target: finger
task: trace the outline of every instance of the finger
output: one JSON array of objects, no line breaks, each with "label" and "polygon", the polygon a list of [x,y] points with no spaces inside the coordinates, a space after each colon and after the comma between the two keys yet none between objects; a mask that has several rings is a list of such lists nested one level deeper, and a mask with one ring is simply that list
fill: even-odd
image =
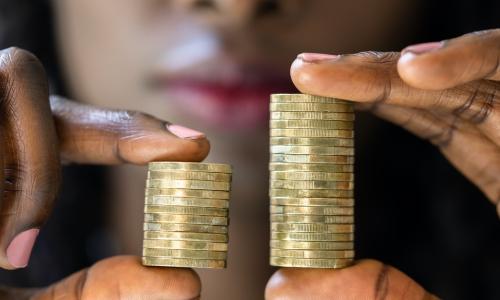
[{"label": "finger", "polygon": [[182,268],[168,268],[146,267],[141,265],[139,258],[130,256],[118,256],[98,262],[88,269],[79,272],[35,294],[31,299],[36,300],[53,300],[60,299],[71,300],[90,299],[94,300],[155,299],[190,300],[199,299],[201,290],[201,283],[199,277],[192,269]]},{"label": "finger", "polygon": [[34,56],[25,51],[11,48],[0,52],[0,72],[4,80],[2,87],[4,95],[0,108],[0,122],[2,126],[3,140],[0,146],[4,148],[4,190],[0,208],[0,267],[11,269],[26,266],[39,229],[48,216],[53,204],[60,180],[59,153],[55,129],[52,119],[48,98],[48,87],[46,77],[42,66]]},{"label": "finger", "polygon": [[485,78],[493,80],[500,80],[500,29],[493,29],[464,35],[460,37],[441,42],[420,44],[407,47],[402,51],[402,55],[398,62],[398,70],[401,77],[409,84],[417,88],[438,90],[447,89],[476,80]]},{"label": "finger", "polygon": [[66,161],[93,164],[118,164],[122,163],[145,164],[149,162],[161,160],[170,161],[202,161],[208,154],[210,146],[204,134],[178,125],[174,125],[145,114],[136,112],[115,110],[107,110],[81,104],[54,96],[50,98],[61,149],[61,156]]},{"label": "finger", "polygon": [[292,79],[299,90],[305,93],[350,100],[365,103],[383,103],[409,107],[450,112],[477,124],[480,129],[495,142],[500,143],[500,132],[499,128],[500,120],[500,92],[500,82],[486,80],[473,82],[450,89],[440,91],[419,89],[407,85],[399,76],[396,69],[399,53],[387,53],[366,52],[358,54],[335,57],[329,57],[306,54],[299,55],[292,65],[291,72]]},{"label": "finger", "polygon": [[282,268],[275,273],[268,282],[265,293],[265,300],[272,300],[285,299],[289,300],[302,299],[327,299],[331,300],[338,299],[418,299],[438,299],[430,294],[414,281],[403,273],[392,267],[373,260],[363,260],[350,267],[343,269],[316,269]]},{"label": "finger", "polygon": [[436,115],[422,110],[409,108],[399,107],[391,105],[382,104],[376,106],[373,112],[379,116],[394,123],[399,125],[422,138],[428,140],[440,148],[441,152],[448,158],[450,162],[470,180],[476,184],[494,204],[499,205],[500,197],[500,179],[497,174],[500,174],[500,154],[499,147],[492,142],[471,125],[455,117],[436,116]]}]

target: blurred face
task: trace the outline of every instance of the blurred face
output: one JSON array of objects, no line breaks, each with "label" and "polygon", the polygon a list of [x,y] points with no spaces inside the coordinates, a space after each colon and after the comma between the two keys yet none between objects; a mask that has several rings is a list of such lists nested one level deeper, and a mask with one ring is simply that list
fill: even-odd
[{"label": "blurred face", "polygon": [[320,52],[339,53],[382,48],[406,22],[410,23],[411,1],[385,0],[355,0],[345,1],[323,0],[285,0],[281,1],[245,0],[106,0],[54,0],[60,53],[68,84],[73,97],[78,100],[103,106],[138,110],[207,131],[254,131],[266,128],[269,93],[293,91],[289,77],[289,65],[299,52]]}]

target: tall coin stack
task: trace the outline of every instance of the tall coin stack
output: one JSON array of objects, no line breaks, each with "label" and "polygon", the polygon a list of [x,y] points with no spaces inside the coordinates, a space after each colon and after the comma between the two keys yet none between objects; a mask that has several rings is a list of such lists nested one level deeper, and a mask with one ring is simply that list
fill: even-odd
[{"label": "tall coin stack", "polygon": [[228,241],[228,213],[232,170],[230,165],[222,164],[182,162],[154,162],[149,164],[148,178],[146,183],[143,252],[142,263],[148,266],[159,266],[205,268],[226,268]]},{"label": "tall coin stack", "polygon": [[353,105],[345,101],[330,98],[300,94],[275,94],[271,96],[270,139],[270,204],[271,221],[270,264],[274,266],[320,268],[340,268],[350,265],[354,257],[354,173],[354,114]]}]

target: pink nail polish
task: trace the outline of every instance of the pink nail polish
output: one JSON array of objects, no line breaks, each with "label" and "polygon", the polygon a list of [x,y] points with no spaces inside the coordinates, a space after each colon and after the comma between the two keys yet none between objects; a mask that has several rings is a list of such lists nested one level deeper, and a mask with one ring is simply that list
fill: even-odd
[{"label": "pink nail polish", "polygon": [[444,42],[432,42],[428,43],[423,43],[409,46],[404,49],[403,49],[402,53],[404,54],[410,52],[414,54],[421,54],[436,50],[442,47],[443,43]]},{"label": "pink nail polish", "polygon": [[185,139],[196,139],[200,138],[205,137],[205,134],[201,132],[182,126],[173,124],[168,124],[166,127],[170,132],[179,137]]},{"label": "pink nail polish", "polygon": [[337,59],[340,55],[323,54],[319,53],[302,53],[297,56],[298,59],[300,59],[305,62],[310,63],[318,63],[324,61],[333,60]]},{"label": "pink nail polish", "polygon": [[30,229],[25,231],[18,234],[11,242],[6,251],[8,261],[13,267],[18,268],[23,268],[27,266],[35,241],[39,233],[39,229]]}]

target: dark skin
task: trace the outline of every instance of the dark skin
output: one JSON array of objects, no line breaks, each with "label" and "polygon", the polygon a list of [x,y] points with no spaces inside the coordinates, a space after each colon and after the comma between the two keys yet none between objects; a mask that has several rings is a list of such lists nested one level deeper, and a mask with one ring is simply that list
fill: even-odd
[{"label": "dark skin", "polygon": [[[362,103],[361,108],[370,109],[376,114],[401,126],[435,144],[452,163],[479,187],[498,209],[500,197],[500,124],[500,82],[500,30],[494,30],[460,37],[446,42],[437,49],[418,54],[410,47],[399,53],[365,53],[318,59],[300,55],[294,63],[291,72],[293,81],[302,92],[347,99]],[[179,139],[165,130],[164,122],[138,113],[107,111],[80,105],[56,98],[49,101],[45,76],[41,67],[33,56],[23,51],[11,49],[0,53],[2,128],[3,142],[0,149],[4,167],[0,173],[3,192],[2,205],[0,266],[11,269],[5,256],[5,247],[16,233],[26,229],[41,226],[48,215],[59,184],[60,158],[70,162],[107,164],[128,163],[142,164],[154,160],[183,160],[200,161],[208,154],[209,143],[204,137],[193,140]],[[171,268],[144,268],[135,257],[115,257],[100,262],[44,289],[34,290],[4,289],[4,299],[138,299],[199,299],[201,287],[198,277],[192,270]],[[266,299],[437,299],[399,270],[372,260],[362,260],[347,269],[334,270],[281,268],[270,278],[265,292]],[[7,210],[22,201],[22,210]]]}]

